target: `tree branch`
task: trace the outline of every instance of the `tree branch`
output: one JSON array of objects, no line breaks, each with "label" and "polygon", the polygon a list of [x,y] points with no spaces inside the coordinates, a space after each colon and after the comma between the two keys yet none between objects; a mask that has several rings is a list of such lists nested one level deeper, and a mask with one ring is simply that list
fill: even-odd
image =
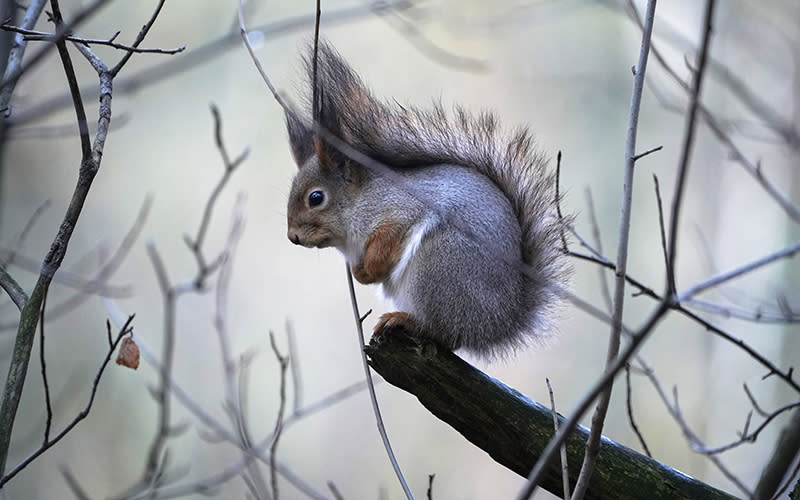
[{"label": "tree branch", "polygon": [[[383,330],[365,349],[370,359],[370,365],[390,383],[415,395],[428,410],[455,429],[471,442],[485,451],[496,461],[525,477],[554,435],[551,410],[481,372],[450,352],[429,341],[410,336],[401,329]],[[658,462],[610,440],[603,439],[594,474],[585,498],[594,500],[611,499],[619,500],[634,499],[658,500],[663,499],[730,499],[734,497],[674,470]],[[539,484],[556,496],[562,493],[561,467],[557,460],[551,460]],[[588,431],[578,426],[566,442],[569,461],[576,463],[581,460]],[[559,415],[559,427],[564,427],[566,419]],[[578,471],[573,471],[571,480],[575,481]]]},{"label": "tree branch", "polygon": [[[634,168],[636,159],[636,142],[640,107],[655,15],[656,0],[648,0],[638,63],[635,68],[629,119],[626,137],[624,175],[616,264],[617,269],[615,283],[611,330],[609,337],[606,361],[606,370],[610,369],[619,352],[625,296],[625,289],[632,206]],[[572,495],[572,500],[581,500],[585,496],[599,453],[603,427],[610,401],[613,387],[613,378],[599,397],[592,421],[591,432],[587,442],[579,477]]]}]

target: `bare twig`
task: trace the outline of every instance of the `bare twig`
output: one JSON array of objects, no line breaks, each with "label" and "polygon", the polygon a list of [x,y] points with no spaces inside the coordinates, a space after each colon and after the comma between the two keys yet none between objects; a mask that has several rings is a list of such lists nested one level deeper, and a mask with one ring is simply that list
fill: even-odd
[{"label": "bare twig", "polygon": [[629,365],[625,367],[626,387],[626,405],[629,422],[641,445],[647,456],[652,458],[652,455],[641,432],[636,423],[633,415],[632,394],[631,379],[630,372],[631,370]]},{"label": "bare twig", "polygon": [[[136,49],[141,44],[158,17],[166,0],[159,0],[159,1],[150,18],[142,27],[131,45],[131,48]],[[109,70],[109,72],[112,78],[116,76],[127,63],[133,55],[134,52],[129,50],[125,54],[115,66]]]},{"label": "bare twig", "polygon": [[[204,425],[216,435],[236,446],[250,457],[256,458],[269,465],[269,455],[265,448],[271,443],[271,438],[253,447],[244,447],[239,437],[230,431],[200,405],[174,380],[170,373],[167,383],[171,389],[171,392],[180,403]],[[278,460],[276,466],[277,471],[293,485],[310,498],[317,500],[329,500],[329,498],[306,483]],[[139,333],[135,335],[135,339],[141,350],[143,359],[160,373],[164,370],[155,357],[142,335]],[[170,498],[187,495],[187,489],[182,486],[177,486],[171,490],[162,489],[156,498]],[[111,299],[107,299],[106,304],[113,321],[119,321],[123,314]],[[129,496],[131,500],[143,500],[152,496],[148,493],[135,496]],[[247,465],[240,462],[238,471],[240,471]],[[329,404],[334,404],[342,399],[337,399]]]},{"label": "bare twig", "polygon": [[[18,236],[14,245],[11,250],[10,254],[4,257],[0,263],[0,267],[7,267],[12,265],[17,254],[21,249],[28,235],[46,209],[51,205],[50,200],[47,200],[39,205],[28,220]],[[74,130],[73,126],[70,130]]]},{"label": "bare twig", "polygon": [[272,498],[275,500],[279,500],[276,466],[276,453],[277,447],[283,428],[284,415],[286,404],[286,375],[289,362],[289,359],[281,354],[276,345],[273,332],[270,332],[270,345],[279,363],[280,373],[279,407],[274,429],[272,443],[270,447],[270,462]]},{"label": "bare twig", "polygon": [[293,393],[293,397],[292,414],[296,414],[302,406],[303,394],[303,387],[299,359],[294,331],[291,322],[287,320],[286,324],[286,328],[290,365],[290,372],[292,381]]},{"label": "bare twig", "polygon": [[185,235],[185,240],[196,259],[198,267],[198,271],[193,285],[198,289],[202,289],[207,278],[221,262],[220,258],[209,265],[202,249],[217,199],[230,179],[234,171],[245,161],[249,154],[249,148],[245,149],[236,159],[231,160],[222,138],[222,122],[219,111],[212,103],[211,110],[214,121],[214,135],[216,145],[223,159],[224,171],[222,176],[207,199],[196,235],[193,240]]},{"label": "bare twig", "polygon": [[62,465],[59,469],[67,484],[74,496],[79,500],[90,500],[90,498],[83,488],[74,476],[71,471],[66,465]]},{"label": "bare twig", "polygon": [[399,14],[396,10],[389,9],[376,11],[377,15],[382,18],[393,28],[402,35],[421,53],[431,60],[441,65],[451,67],[460,71],[478,73],[483,73],[489,71],[489,66],[486,61],[463,55],[453,53],[434,42],[420,28],[420,23],[407,19]]},{"label": "bare twig", "polygon": [[743,275],[780,259],[792,257],[798,252],[800,252],[800,240],[781,250],[780,250],[732,270],[720,274],[696,285],[681,293],[678,298],[678,302],[688,299],[701,292]]},{"label": "bare twig", "polygon": [[[57,45],[70,89],[80,131],[82,157],[76,186],[62,223],[42,264],[42,270],[30,298],[22,309],[15,344],[3,393],[2,404],[0,408],[0,475],[4,472],[14,423],[24,384],[42,302],[55,273],[62,264],[70,240],[95,176],[99,169],[111,115],[110,100],[111,96],[110,83],[101,76],[101,100],[97,133],[92,145],[89,140],[86,117],[71,60],[62,39]],[[59,36],[65,35],[68,25],[62,21],[57,0],[50,0]],[[22,67],[3,82],[3,86],[13,85],[21,74],[37,60],[35,55],[27,65]],[[80,12],[73,24],[84,19],[103,2],[94,2]]]},{"label": "bare twig", "polygon": [[414,498],[397,461],[388,438],[378,404],[371,373],[366,355],[363,349],[365,341],[362,322],[357,303],[352,276],[349,265],[345,263],[348,284],[351,302],[356,323],[360,350],[368,388],[378,430],[384,446],[395,473],[401,485],[408,500],[413,500]]},{"label": "bare twig", "polygon": [[[649,366],[643,365],[642,370],[648,377],[661,398],[664,404],[674,419],[680,426],[685,437],[693,449],[702,447],[703,443],[700,439],[689,426],[683,416],[678,403],[678,399],[677,388],[673,388],[673,400],[670,401],[653,371]],[[741,491],[750,499],[752,493],[735,474],[728,469],[716,455],[710,454],[704,454],[720,471],[726,477]]]},{"label": "bare twig", "polygon": [[[77,289],[77,293],[49,307],[48,317],[53,319],[74,310],[89,298],[91,294],[103,295],[107,297],[128,295],[127,288],[110,287],[106,283],[124,261],[141,233],[152,205],[152,197],[146,197],[134,222],[110,258],[100,268],[93,277],[88,280],[84,280],[75,275],[59,271],[59,275],[52,277],[55,282]],[[0,330],[13,327],[13,325],[0,323]]]},{"label": "bare twig", "polygon": [[171,376],[174,359],[176,320],[176,305],[177,293],[170,281],[164,263],[153,242],[148,242],[147,251],[154,269],[162,296],[163,320],[163,337],[162,352],[163,360],[159,376],[159,384],[154,394],[158,408],[157,430],[149,449],[148,456],[142,480],[143,485],[151,483],[158,475],[166,441],[170,433],[170,417],[171,411],[170,386],[167,382]]},{"label": "bare twig", "polygon": [[[781,406],[781,407],[765,415],[764,421],[751,431],[749,429],[749,416],[739,438],[727,444],[715,447],[709,447],[696,443],[692,443],[692,448],[699,453],[710,455],[719,454],[739,446],[745,443],[750,443],[755,442],[760,434],[775,418],[784,413],[800,407],[800,400],[795,402]],[[755,404],[756,403],[751,399],[755,407],[761,414],[761,410]]]},{"label": "bare twig", "polygon": [[428,479],[429,479],[428,483],[428,487],[426,493],[427,500],[433,500],[433,485],[435,477],[435,474],[429,474]]},{"label": "bare twig", "polygon": [[[57,45],[58,41],[63,41],[65,37],[78,26],[87,20],[98,10],[106,4],[110,0],[97,0],[87,5],[76,14],[73,20],[69,23],[62,23],[56,26],[56,31],[54,35],[53,44]],[[9,87],[13,88],[21,76],[40,63],[50,51],[54,45],[45,45],[28,59],[25,65],[21,64],[22,54],[20,54],[20,63],[11,71],[7,70],[0,87],[4,88]],[[37,0],[35,3],[38,8],[40,2]],[[26,27],[32,28],[32,24]],[[9,91],[8,100],[11,97]]]},{"label": "bare twig", "polygon": [[[566,444],[562,444],[560,452],[562,479],[562,498],[566,499],[570,498],[569,473],[567,455]],[[553,420],[554,432],[558,433],[558,415],[555,403],[553,390],[549,378],[545,378],[547,384],[550,400]]]},{"label": "bare twig", "polygon": [[[632,206],[633,177],[636,158],[636,141],[640,107],[655,15],[656,0],[648,0],[645,21],[638,62],[635,71],[628,126],[626,137],[624,178],[616,264],[617,273],[615,283],[612,319],[606,362],[606,370],[610,369],[619,352],[625,294],[626,275]],[[599,451],[603,426],[610,401],[613,384],[613,377],[605,390],[601,393],[592,422],[591,431],[587,441],[583,464],[571,498],[575,500],[582,500],[586,494]]]},{"label": "bare twig", "polygon": [[[730,153],[730,157],[749,173],[787,214],[795,223],[800,223],[800,208],[778,190],[774,184],[766,178],[759,163],[755,163],[748,159],[742,151],[725,131],[719,120],[701,102],[695,102],[700,118],[704,120],[720,142],[727,147]],[[692,88],[684,81],[666,60],[657,47],[653,45],[652,52],[656,60],[666,71],[672,80],[691,96],[693,92]],[[628,10],[631,16],[641,29],[643,25],[632,0],[628,0]]]},{"label": "bare twig", "polygon": [[558,219],[562,223],[560,236],[562,244],[562,248],[564,252],[568,252],[568,246],[565,234],[566,227],[563,223],[565,219],[562,212],[561,207],[560,180],[562,152],[559,150],[557,154],[556,164],[555,185],[555,203]]},{"label": "bare twig", "polygon": [[23,311],[28,301],[29,297],[23,288],[9,275],[4,266],[0,266],[0,285],[20,311]]},{"label": "bare twig", "polygon": [[[218,57],[229,54],[231,49],[238,45],[241,41],[239,29],[237,21],[236,30],[211,40],[204,44],[191,47],[179,58],[163,63],[157,63],[132,75],[115,79],[115,96],[123,95],[138,91],[143,88],[190,69],[206,64],[212,64]],[[326,22],[330,25],[347,23],[371,15],[384,9],[404,10],[409,4],[408,0],[374,0],[326,12]],[[70,100],[68,95],[57,95],[10,117],[9,123],[18,126],[32,121],[59,110],[69,105]],[[252,29],[263,34],[269,39],[277,38],[314,24],[314,15],[301,15],[286,18],[257,26]],[[82,94],[87,95],[96,92],[96,84],[81,87]]]},{"label": "bare twig", "polygon": [[[40,365],[45,398],[46,418],[46,422],[44,432],[43,444],[47,444],[50,438],[50,433],[53,415],[51,402],[50,391],[47,375],[47,369],[45,353],[45,314],[47,302],[47,292],[42,301],[39,325],[40,335]],[[113,347],[113,345],[110,341],[108,346]],[[110,338],[110,330],[109,332],[109,340]]]},{"label": "bare twig", "polygon": [[640,153],[633,156],[633,162],[637,161],[642,158],[651,154],[662,150],[664,146],[659,146],[652,148]]},{"label": "bare twig", "polygon": [[[102,45],[129,52],[140,53],[148,53],[172,55],[182,52],[186,49],[186,45],[173,49],[149,48],[140,48],[126,45],[114,42],[114,40],[121,32],[117,32],[114,36],[108,39],[93,39],[73,36],[69,35],[62,38],[64,40],[85,45]],[[2,24],[0,29],[21,34],[26,41],[40,41],[53,42],[58,39],[55,34],[28,29],[8,24]]]},{"label": "bare twig", "polygon": [[258,71],[271,93],[273,97],[283,109],[291,109],[280,94],[273,85],[263,68],[253,49],[248,36],[248,32],[245,26],[242,4],[242,0],[239,0],[238,5],[238,11],[240,34],[242,40],[252,60]]},{"label": "bare twig", "polygon": [[660,236],[665,267],[667,279],[668,279],[668,294],[675,294],[677,290],[674,277],[674,272],[671,266],[668,253],[665,226],[663,214],[663,207],[659,184],[658,177],[653,173],[654,186],[658,211]]},{"label": "bare twig", "polygon": [[763,310],[760,306],[751,309],[734,306],[728,306],[715,303],[710,301],[693,298],[683,302],[683,305],[715,314],[727,318],[735,318],[750,322],[765,323],[795,324],[800,323],[800,313],[789,311],[784,312]]},{"label": "bare twig", "polygon": [[[9,52],[5,70],[2,80],[2,88],[0,88],[0,109],[6,110],[9,106],[16,82],[16,80],[21,73],[22,60],[27,47],[27,42],[21,34],[14,37],[14,42]],[[40,16],[47,0],[32,0],[29,4],[23,17],[20,27],[29,29],[33,27]],[[12,79],[15,74],[16,78]]]},{"label": "bare twig", "polygon": [[94,378],[89,398],[87,403],[81,411],[57,434],[51,439],[44,443],[36,450],[8,472],[4,476],[0,477],[0,488],[37,458],[57,443],[72,430],[75,426],[87,417],[93,404],[101,378],[117,346],[124,336],[132,332],[132,322],[134,317],[132,314],[122,326],[114,341],[107,351],[106,355],[97,372]]}]

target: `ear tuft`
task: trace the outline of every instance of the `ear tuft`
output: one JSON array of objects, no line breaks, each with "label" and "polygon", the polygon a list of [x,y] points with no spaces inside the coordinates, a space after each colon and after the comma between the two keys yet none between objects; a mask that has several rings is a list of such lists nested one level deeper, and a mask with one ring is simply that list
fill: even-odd
[{"label": "ear tuft", "polygon": [[315,151],[315,141],[311,131],[301,120],[293,110],[285,109],[286,122],[290,145],[294,159],[299,169],[314,153]]}]

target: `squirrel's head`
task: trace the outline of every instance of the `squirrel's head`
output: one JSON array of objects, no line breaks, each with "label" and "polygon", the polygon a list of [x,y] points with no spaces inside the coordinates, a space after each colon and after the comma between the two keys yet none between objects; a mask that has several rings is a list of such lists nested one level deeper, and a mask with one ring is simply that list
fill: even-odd
[{"label": "squirrel's head", "polygon": [[303,246],[323,248],[332,246],[343,250],[347,244],[348,212],[352,207],[352,200],[356,199],[363,181],[363,169],[320,137],[309,130],[291,111],[287,111],[287,125],[293,155],[298,167],[298,171],[293,181],[287,207],[288,229],[287,236],[292,243]]}]

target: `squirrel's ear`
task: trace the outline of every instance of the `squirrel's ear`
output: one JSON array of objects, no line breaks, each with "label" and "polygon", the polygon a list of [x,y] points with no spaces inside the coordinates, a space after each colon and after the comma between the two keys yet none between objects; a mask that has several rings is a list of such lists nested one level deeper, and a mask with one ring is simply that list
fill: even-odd
[{"label": "squirrel's ear", "polygon": [[315,143],[313,135],[311,131],[291,109],[285,109],[285,113],[289,140],[293,156],[299,168],[315,153]]}]

